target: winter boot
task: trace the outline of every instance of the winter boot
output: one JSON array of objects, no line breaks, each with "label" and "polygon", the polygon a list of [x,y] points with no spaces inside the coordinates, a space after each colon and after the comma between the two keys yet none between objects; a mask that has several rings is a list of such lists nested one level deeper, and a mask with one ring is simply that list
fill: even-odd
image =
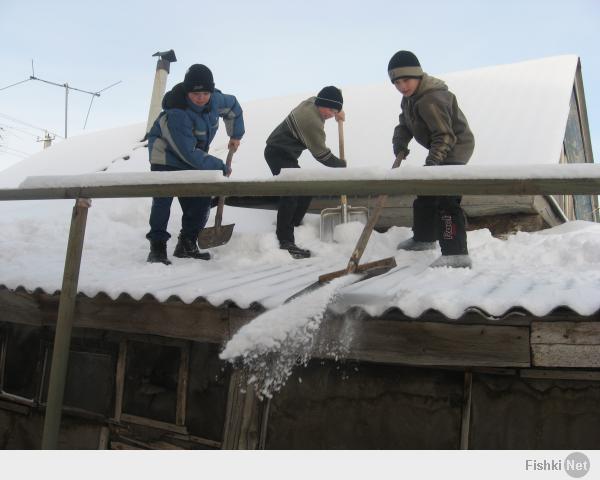
[{"label": "winter boot", "polygon": [[280,242],[280,248],[288,251],[293,258],[297,259],[308,258],[312,256],[310,250],[302,249],[300,248],[292,242]]},{"label": "winter boot", "polygon": [[468,254],[464,254],[462,255],[443,255],[430,264],[430,267],[436,268],[437,267],[466,268],[472,268],[472,262]]},{"label": "winter boot", "polygon": [[180,234],[178,238],[178,242],[175,248],[173,255],[179,258],[191,258],[205,260],[210,260],[211,256],[208,252],[200,252],[195,239],[189,239],[184,237]]},{"label": "winter boot", "polygon": [[419,251],[432,250],[436,249],[436,242],[427,242],[417,241],[413,239],[415,238],[411,238],[406,240],[399,243],[397,247],[398,250]]},{"label": "winter boot", "polygon": [[166,241],[154,241],[150,240],[150,252],[147,258],[147,262],[152,263],[162,263],[169,266],[172,262],[167,259],[166,245]]}]

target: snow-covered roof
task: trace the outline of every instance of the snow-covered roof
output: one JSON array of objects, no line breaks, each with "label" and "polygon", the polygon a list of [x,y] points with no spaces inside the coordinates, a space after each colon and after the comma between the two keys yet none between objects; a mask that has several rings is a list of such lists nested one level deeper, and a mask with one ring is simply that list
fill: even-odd
[{"label": "snow-covered roof", "polygon": [[[560,157],[578,59],[574,54],[440,75],[456,95],[475,135],[476,145],[470,165],[517,165],[557,164]],[[148,170],[146,150],[140,142],[147,125],[142,123],[73,137],[4,170],[0,178],[0,188],[16,187],[29,175],[83,174],[105,170],[112,172]],[[389,83],[342,87],[344,96],[345,124],[345,152],[350,167],[390,167],[393,162],[391,139],[400,111],[401,94]],[[243,103],[246,133],[233,164],[235,177],[246,179],[272,176],[263,158],[265,140],[271,132],[299,102],[316,92]],[[413,141],[409,146],[411,153],[405,164],[417,166],[423,163],[427,151]],[[224,158],[228,140],[222,127],[212,145],[211,153]],[[337,125],[331,120],[326,123],[328,142],[333,151],[337,152]],[[300,161],[303,168],[324,168],[305,151]],[[122,161],[123,157],[134,161]]]},{"label": "snow-covered roof", "polygon": [[[243,308],[258,306],[273,309],[294,293],[315,281],[320,274],[344,268],[362,227],[354,222],[336,229],[337,244],[321,243],[318,238],[318,216],[308,216],[304,225],[296,229],[296,242],[314,252],[314,258],[298,261],[278,248],[274,232],[275,212],[226,207],[223,222],[237,224],[231,242],[212,251],[214,259],[208,262],[172,258],[174,265],[146,264],[148,218],[151,200],[146,198],[95,199],[89,212],[78,291],[92,297],[102,292],[115,299],[125,293],[137,299],[149,294],[162,301],[175,296],[188,303],[200,298],[218,306],[230,301]],[[470,307],[499,317],[517,306],[541,317],[563,305],[584,316],[600,311],[600,224],[573,222],[544,232],[516,234],[505,240],[493,238],[487,229],[469,232],[469,248],[474,264],[473,270],[426,268],[439,252],[397,252],[395,245],[412,234],[408,228],[394,227],[384,234],[374,233],[363,257],[364,262],[394,256],[399,266],[385,275],[340,289],[334,308],[343,310],[357,306],[375,316],[395,307],[413,318],[433,308],[449,318],[460,318]],[[440,76],[457,95],[475,133],[477,145],[472,163],[476,166],[558,164],[578,57],[565,56]],[[0,284],[10,288],[41,289],[52,294],[61,288],[72,201],[0,202]],[[42,175],[135,172],[148,171],[147,151],[140,142],[145,123],[71,138],[2,172],[0,187],[17,187],[27,176]],[[346,123],[346,153],[351,166],[385,168],[392,162],[391,135],[399,112],[400,94],[390,84],[344,88]],[[234,178],[266,178],[271,177],[262,156],[265,137],[305,95],[244,103],[247,132],[233,165]],[[180,208],[174,201],[169,229],[175,238],[180,225]],[[424,150],[414,145],[407,165],[417,167],[424,158]],[[213,154],[225,156],[226,138],[222,130],[214,143]],[[327,122],[329,144],[336,149],[337,138],[334,121]],[[302,175],[311,175],[307,168],[321,168],[312,158],[304,156]],[[176,242],[169,241],[169,256]]]},{"label": "snow-covered roof", "polygon": [[[217,307],[230,301],[242,308],[261,306],[267,308],[277,307],[293,294],[315,281],[320,274],[344,268],[362,227],[354,222],[336,229],[337,243],[322,243],[318,238],[319,216],[309,216],[296,233],[297,242],[315,253],[315,258],[298,261],[278,248],[274,232],[275,212],[225,208],[224,223],[236,223],[233,239],[226,245],[212,250],[214,259],[207,262],[173,258],[173,266],[145,263],[148,247],[144,237],[150,201],[146,199],[94,200],[89,213],[78,290],[90,297],[103,293],[115,299],[125,293],[138,300],[149,293],[161,302],[176,296],[187,303],[203,298]],[[374,232],[363,258],[364,262],[395,256],[399,267],[386,274],[341,290],[337,303],[345,309],[358,306],[374,316],[394,307],[414,318],[429,310],[437,310],[449,318],[458,318],[468,309],[474,308],[499,317],[518,306],[538,316],[544,316],[562,305],[584,316],[596,313],[600,308],[600,224],[577,221],[537,233],[520,233],[503,240],[495,238],[486,229],[468,232],[470,253],[474,263],[473,270],[430,269],[426,267],[440,252],[400,252],[395,250],[396,243],[410,236],[409,228],[395,227],[384,234]],[[60,290],[72,201],[32,201],[28,202],[2,202],[0,224],[4,236],[0,241],[1,283],[9,288],[41,289],[50,293]],[[174,208],[170,231],[179,229],[179,210]],[[173,239],[169,245],[169,256],[175,244]]]}]

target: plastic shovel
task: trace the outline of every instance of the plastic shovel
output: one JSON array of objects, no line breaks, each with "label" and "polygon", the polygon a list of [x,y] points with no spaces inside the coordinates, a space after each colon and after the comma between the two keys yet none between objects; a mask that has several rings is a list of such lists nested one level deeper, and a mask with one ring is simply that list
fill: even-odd
[{"label": "plastic shovel", "polygon": [[[218,201],[217,210],[215,218],[215,223],[214,227],[205,228],[198,234],[198,245],[203,249],[212,248],[226,244],[231,238],[235,224],[221,225],[224,206],[225,197],[221,196]],[[229,150],[226,161],[226,166],[230,168],[234,151],[233,150]]]},{"label": "plastic shovel", "polygon": [[[341,207],[328,208],[321,211],[320,234],[321,241],[329,242],[333,242],[335,227],[340,224],[357,221],[366,224],[368,220],[369,209],[365,207],[352,207],[348,204],[346,195],[341,195]],[[343,122],[338,120],[338,131],[340,159],[344,159],[345,155],[344,150],[344,141]]]}]

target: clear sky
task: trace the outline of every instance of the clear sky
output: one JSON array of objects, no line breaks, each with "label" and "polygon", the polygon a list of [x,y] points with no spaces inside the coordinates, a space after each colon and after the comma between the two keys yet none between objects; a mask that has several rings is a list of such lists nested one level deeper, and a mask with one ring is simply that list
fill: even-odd
[{"label": "clear sky", "polygon": [[[146,120],[156,63],[153,53],[174,48],[178,61],[171,66],[168,88],[181,80],[189,64],[204,63],[212,69],[217,88],[236,95],[243,106],[244,101],[303,92],[317,92],[323,85],[361,85],[387,82],[387,62],[398,49],[415,51],[427,73],[443,73],[565,54],[580,55],[595,158],[600,163],[600,0],[506,0],[494,2],[481,0],[368,0],[353,0],[284,2],[280,0],[218,0],[211,2],[136,0],[72,1],[0,0],[0,41],[3,48],[0,89],[29,78],[33,58],[36,77],[90,91],[98,91],[116,82],[123,81],[94,100],[86,130],[104,129]],[[37,81],[29,81],[0,91],[0,170],[43,147],[36,139],[44,134],[39,127],[64,135],[64,89]],[[77,92],[69,93],[69,136],[81,133],[92,96]],[[373,105],[373,115],[377,116],[377,105]]]}]

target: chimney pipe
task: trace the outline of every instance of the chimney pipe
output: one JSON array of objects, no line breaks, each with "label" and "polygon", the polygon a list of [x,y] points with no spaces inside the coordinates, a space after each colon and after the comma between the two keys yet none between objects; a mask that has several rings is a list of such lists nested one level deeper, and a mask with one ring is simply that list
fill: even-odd
[{"label": "chimney pipe", "polygon": [[49,148],[52,144],[53,139],[54,141],[54,137],[51,137],[47,131],[45,132],[45,136],[43,140],[43,147],[44,149]]},{"label": "chimney pipe", "polygon": [[147,124],[146,133],[148,133],[162,109],[161,105],[163,97],[165,93],[167,77],[170,70],[170,63],[178,61],[173,50],[162,52],[157,52],[151,56],[158,57],[154,82]]}]

